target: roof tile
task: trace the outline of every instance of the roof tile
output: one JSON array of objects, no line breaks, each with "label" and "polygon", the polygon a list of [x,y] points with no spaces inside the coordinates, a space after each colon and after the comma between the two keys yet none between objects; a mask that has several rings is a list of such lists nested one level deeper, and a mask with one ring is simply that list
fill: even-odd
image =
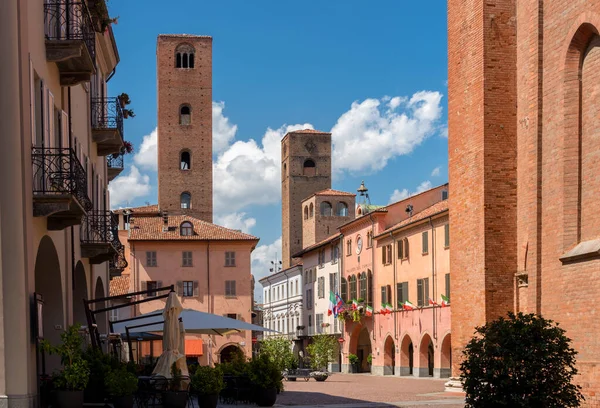
[{"label": "roof tile", "polygon": [[130,274],[124,274],[124,275],[112,278],[109,283],[109,296],[116,296],[125,294],[129,293],[130,279]]},{"label": "roof tile", "polygon": [[429,217],[448,210],[448,200],[443,200],[429,207],[398,223],[388,228],[384,231],[377,235],[380,236],[386,234],[392,231],[413,223],[419,221],[423,220]]}]

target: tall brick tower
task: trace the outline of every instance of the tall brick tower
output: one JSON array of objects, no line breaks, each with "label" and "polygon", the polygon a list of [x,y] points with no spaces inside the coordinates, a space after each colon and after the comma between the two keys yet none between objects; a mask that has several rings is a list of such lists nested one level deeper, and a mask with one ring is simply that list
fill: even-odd
[{"label": "tall brick tower", "polygon": [[290,267],[292,262],[292,255],[301,251],[303,247],[302,242],[303,227],[302,212],[302,201],[317,192],[331,188],[331,133],[322,132],[314,130],[301,130],[290,132],[285,135],[281,142],[282,176],[282,260],[284,269]]},{"label": "tall brick tower", "polygon": [[180,35],[159,35],[157,40],[158,146],[158,200],[160,209],[173,214],[181,213],[191,215],[208,222],[212,222],[213,211],[212,194],[212,39],[208,36]]}]

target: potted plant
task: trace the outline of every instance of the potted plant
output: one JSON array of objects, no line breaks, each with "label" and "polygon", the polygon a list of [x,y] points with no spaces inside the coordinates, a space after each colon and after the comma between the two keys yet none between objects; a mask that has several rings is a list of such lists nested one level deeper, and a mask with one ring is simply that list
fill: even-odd
[{"label": "potted plant", "polygon": [[84,401],[84,395],[83,391],[86,387],[89,379],[90,373],[87,362],[82,357],[82,346],[83,340],[79,333],[80,325],[77,324],[70,327],[61,334],[61,344],[57,346],[52,346],[48,341],[43,341],[41,345],[43,350],[48,353],[60,356],[63,367],[61,370],[53,375],[53,382],[55,389],[55,397],[57,408],[82,408]]},{"label": "potted plant", "polygon": [[137,391],[138,385],[138,380],[136,376],[122,368],[109,372],[105,379],[105,384],[107,393],[112,399],[114,408],[132,408],[134,403],[133,395]]},{"label": "potted plant", "polygon": [[250,379],[255,388],[255,401],[258,406],[263,407],[270,407],[275,404],[277,397],[277,391],[283,389],[282,377],[280,369],[275,363],[270,360],[269,356],[265,354],[261,354],[250,362]]},{"label": "potted plant", "polygon": [[134,113],[133,109],[122,108],[123,116],[126,120],[129,117],[135,117],[135,113]]},{"label": "potted plant", "polygon": [[181,370],[177,366],[175,361],[171,367],[171,371],[172,377],[169,381],[167,390],[163,391],[163,405],[168,408],[185,408],[189,397],[189,393],[183,379]]},{"label": "potted plant", "polygon": [[200,408],[216,408],[218,403],[219,395],[225,386],[223,378],[223,373],[220,367],[213,368],[209,366],[198,366],[194,374],[191,379],[192,389],[198,394],[198,403]]},{"label": "potted plant", "polygon": [[358,373],[358,364],[359,360],[357,355],[351,353],[348,355],[348,359],[350,366],[350,372],[353,373]]},{"label": "potted plant", "polygon": [[319,334],[321,335],[314,336],[311,344],[307,346],[307,350],[310,357],[312,367],[315,371],[310,374],[317,381],[325,381],[328,377],[327,367],[329,363],[334,361],[336,344],[337,342],[333,335]]},{"label": "potted plant", "polygon": [[131,101],[129,95],[126,93],[121,93],[117,98],[120,104],[121,108],[125,108],[125,106],[131,103]]}]

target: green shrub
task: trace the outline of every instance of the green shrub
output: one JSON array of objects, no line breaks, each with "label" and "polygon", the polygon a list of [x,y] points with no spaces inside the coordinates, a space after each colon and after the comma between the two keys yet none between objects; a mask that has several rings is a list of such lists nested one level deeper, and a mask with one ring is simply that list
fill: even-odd
[{"label": "green shrub", "polygon": [[277,365],[265,354],[261,354],[254,358],[250,363],[250,369],[249,371],[250,379],[255,386],[262,389],[276,388],[281,391],[283,388],[282,376],[281,371]]},{"label": "green shrub", "polygon": [[191,379],[192,388],[200,394],[205,395],[219,394],[224,387],[223,373],[221,368],[218,366],[214,368],[207,366],[198,366],[194,374]]},{"label": "green shrub", "polygon": [[47,341],[43,341],[41,344],[42,349],[49,354],[55,354],[60,356],[63,369],[53,375],[53,383],[57,389],[64,390],[84,390],[88,383],[90,372],[87,362],[82,358],[83,350],[82,351],[83,339],[79,333],[80,325],[77,324],[70,327],[61,334],[61,344],[57,346],[53,346]]},{"label": "green shrub", "polygon": [[332,335],[320,334],[313,337],[311,344],[306,347],[311,360],[311,367],[316,370],[320,370],[327,371],[328,363],[333,362],[335,358],[336,340]]},{"label": "green shrub", "polygon": [[463,350],[464,360],[461,365],[461,376],[466,394],[466,408],[490,407],[577,407],[583,399],[579,386],[572,384],[573,377],[578,373],[575,367],[576,351],[570,347],[570,339],[565,336],[565,331],[552,321],[533,314],[517,314],[509,313],[507,319],[501,318],[476,329],[476,334]]},{"label": "green shrub", "polygon": [[273,336],[262,341],[260,345],[260,353],[267,355],[272,362],[278,367],[280,371],[293,368],[293,365],[297,358],[293,355],[290,342],[287,338],[279,336]]},{"label": "green shrub", "polygon": [[250,367],[247,360],[245,356],[241,350],[239,350],[233,354],[230,362],[222,363],[218,365],[222,370],[223,374],[234,376],[241,376],[248,375]]},{"label": "green shrub", "polygon": [[348,356],[348,360],[351,365],[353,365],[358,364],[359,360],[357,355],[350,353]]},{"label": "green shrub", "polygon": [[105,379],[105,384],[108,395],[115,397],[120,397],[132,395],[137,391],[138,385],[138,380],[135,375],[123,369],[117,369],[119,370],[114,370],[108,373]]}]

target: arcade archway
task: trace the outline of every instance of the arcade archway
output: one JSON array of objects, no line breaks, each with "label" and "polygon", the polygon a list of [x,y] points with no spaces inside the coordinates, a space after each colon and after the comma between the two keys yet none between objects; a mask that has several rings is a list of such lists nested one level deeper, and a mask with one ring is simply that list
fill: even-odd
[{"label": "arcade archway", "polygon": [[222,348],[219,354],[220,358],[219,357],[220,363],[222,363],[231,362],[238,354],[243,353],[239,346],[235,344],[231,344]]},{"label": "arcade archway", "polygon": [[434,352],[433,343],[429,335],[425,334],[422,338],[419,347],[419,367],[418,376],[421,377],[433,376],[434,366]]},{"label": "arcade archway", "polygon": [[384,344],[384,370],[383,375],[394,375],[395,371],[395,345],[393,340],[391,336],[388,336]]},{"label": "arcade archway", "polygon": [[87,326],[87,322],[83,300],[88,300],[88,295],[86,273],[83,265],[80,260],[75,267],[74,280],[73,300],[72,304],[73,310],[73,322],[78,323],[83,326]]},{"label": "arcade archway", "polygon": [[414,375],[414,349],[412,341],[409,335],[405,335],[403,339],[401,344],[400,363],[400,375],[405,376]]},{"label": "arcade archway", "polygon": [[368,361],[368,356],[372,354],[371,348],[371,344],[368,330],[364,327],[360,332],[358,337],[357,350],[357,354],[359,362],[359,372],[371,372],[371,365]]},{"label": "arcade archway", "polygon": [[452,376],[451,375],[452,358],[451,341],[451,335],[449,332],[444,338],[441,345],[441,349],[440,372],[439,374],[440,378],[444,378]]},{"label": "arcade archway", "polygon": [[[98,326],[98,330],[100,334],[108,334],[107,325],[107,316],[106,312],[96,314],[96,321]],[[95,299],[100,299],[106,297],[104,286],[102,279],[99,276],[96,281],[95,292]],[[103,302],[99,302],[94,305],[96,310],[105,308],[107,303]]]}]

